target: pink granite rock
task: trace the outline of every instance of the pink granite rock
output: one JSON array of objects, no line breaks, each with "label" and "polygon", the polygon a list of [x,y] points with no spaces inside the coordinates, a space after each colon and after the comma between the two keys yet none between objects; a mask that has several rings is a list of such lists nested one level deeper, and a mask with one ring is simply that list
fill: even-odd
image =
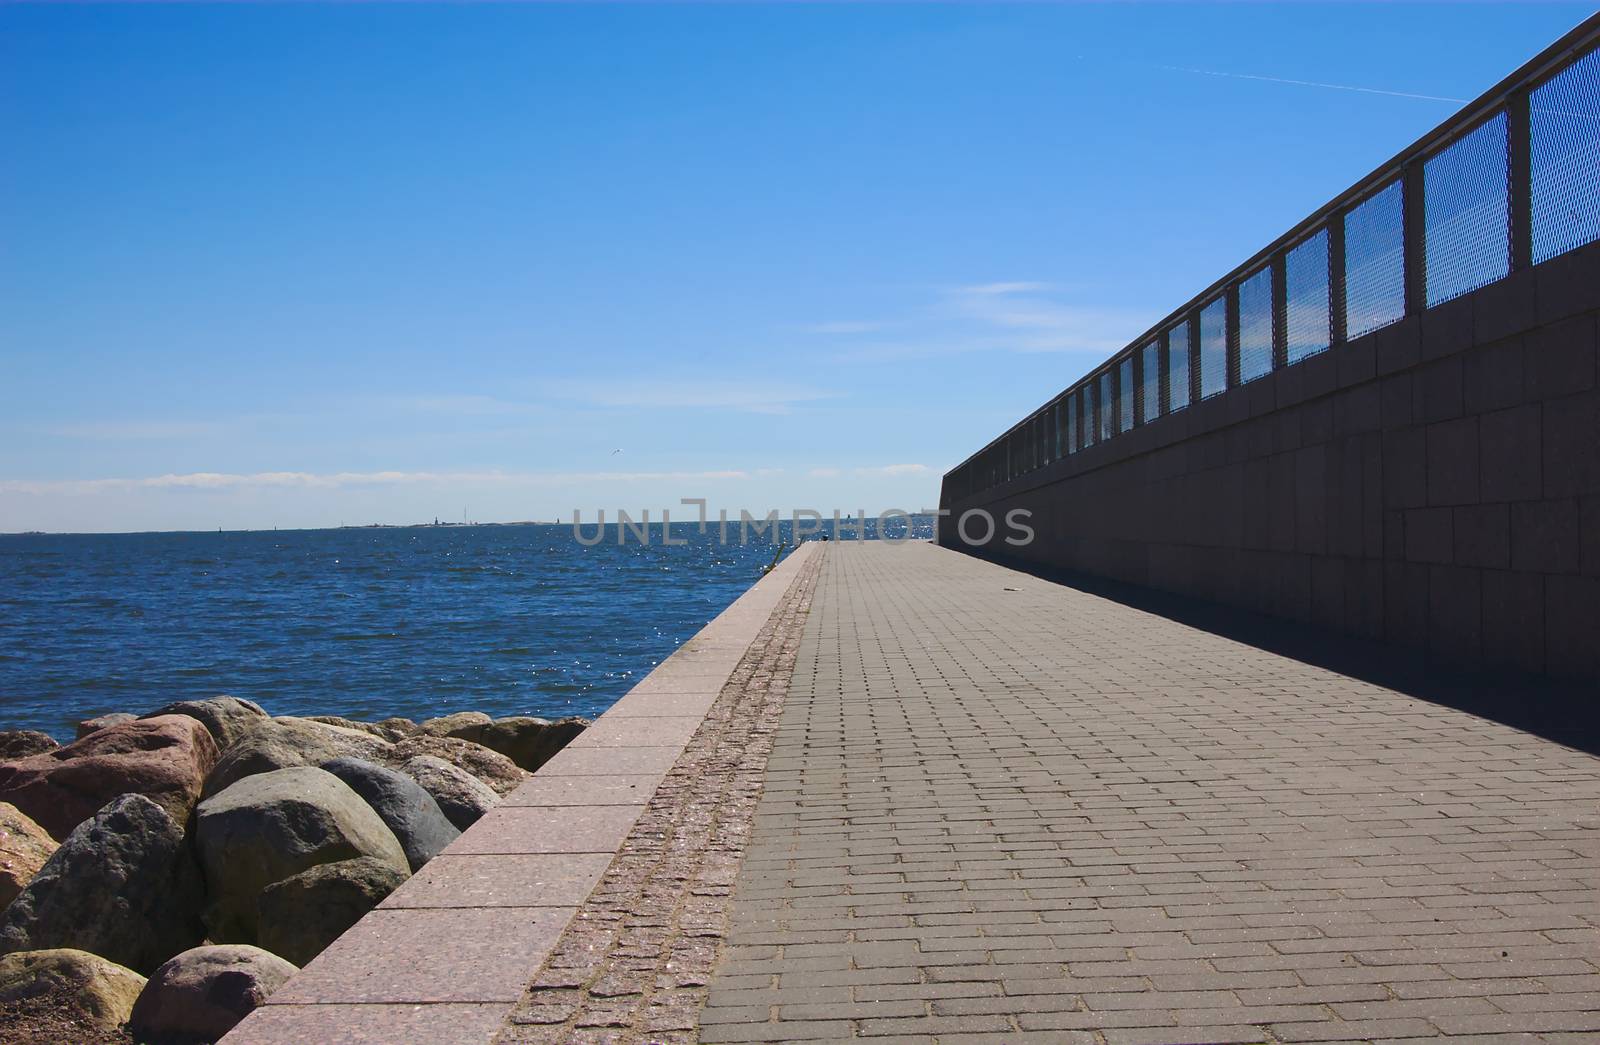
[{"label": "pink granite rock", "polygon": [[20,893],[58,847],[58,843],[41,827],[9,803],[0,802],[0,910],[9,905]]},{"label": "pink granite rock", "polygon": [[256,1008],[297,971],[288,961],[251,945],[199,946],[176,955],[156,969],[133,1005],[128,1027],[137,1040],[168,1042],[214,1042]]},{"label": "pink granite rock", "polygon": [[156,802],[180,825],[186,821],[199,796],[204,781],[219,757],[216,745],[203,723],[186,716],[164,716],[111,726],[97,731],[69,745],[0,765],[0,800],[11,803],[59,840],[109,802],[123,794],[140,794]]}]

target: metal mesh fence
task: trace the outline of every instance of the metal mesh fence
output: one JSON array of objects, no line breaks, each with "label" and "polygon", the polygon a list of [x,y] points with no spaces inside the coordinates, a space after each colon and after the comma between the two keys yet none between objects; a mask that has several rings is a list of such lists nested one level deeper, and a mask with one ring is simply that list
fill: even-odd
[{"label": "metal mesh fence", "polygon": [[1189,324],[1185,321],[1170,329],[1167,334],[1167,345],[1169,380],[1167,412],[1185,409],[1190,403]]},{"label": "metal mesh fence", "polygon": [[1287,362],[1293,363],[1327,349],[1331,342],[1329,231],[1325,227],[1288,251],[1285,257],[1285,337]]},{"label": "metal mesh fence", "polygon": [[1270,373],[1273,366],[1273,303],[1272,272],[1270,268],[1264,268],[1240,283],[1238,293],[1239,381],[1245,383]]},{"label": "metal mesh fence", "polygon": [[1354,338],[1390,324],[1404,317],[1405,300],[1403,194],[1400,180],[1396,179],[1348,211],[1344,217],[1345,240],[1346,327],[1348,338]]},{"label": "metal mesh fence", "polygon": [[1108,369],[1099,376],[1099,409],[1098,413],[1099,423],[1099,439],[1109,439],[1117,433],[1112,371]]},{"label": "metal mesh fence", "polygon": [[1600,238],[1600,50],[1589,52],[1531,92],[1529,96],[1532,259],[1536,264]]},{"label": "metal mesh fence", "polygon": [[1140,423],[1147,423],[1160,416],[1162,406],[1160,396],[1160,344],[1158,338],[1146,344],[1142,350],[1141,364],[1142,368],[1142,390],[1140,406]]},{"label": "metal mesh fence", "polygon": [[1199,315],[1199,344],[1200,392],[1202,398],[1209,398],[1226,390],[1228,373],[1226,300],[1219,297],[1204,308]]},{"label": "metal mesh fence", "polygon": [[1508,119],[1503,111],[1461,137],[1423,163],[1426,302],[1431,307],[1507,276],[1510,264]]},{"label": "metal mesh fence", "polygon": [[[977,491],[984,484],[1010,478],[1191,404],[1192,398],[1222,394],[1232,382],[1247,383],[1373,331],[1506,277],[1514,267],[1536,264],[1600,239],[1600,15],[1527,64],[1472,109],[1476,124],[1452,120],[1391,161],[1389,181],[1359,183],[1301,225],[1318,230],[1295,243],[1284,237],[1208,290],[1209,301],[1193,300],[1174,313],[1185,317],[1091,373],[1047,409],[1001,438],[947,477],[947,490]],[[1264,259],[1281,256],[1281,269]]]}]

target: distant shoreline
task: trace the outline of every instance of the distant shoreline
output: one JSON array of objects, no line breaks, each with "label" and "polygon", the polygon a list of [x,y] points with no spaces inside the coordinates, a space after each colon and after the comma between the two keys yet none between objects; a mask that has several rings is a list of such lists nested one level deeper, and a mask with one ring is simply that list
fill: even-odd
[{"label": "distant shoreline", "polygon": [[47,536],[109,536],[230,534],[283,532],[288,533],[357,531],[362,530],[419,529],[457,529],[541,526],[566,526],[571,524],[559,521],[522,520],[506,522],[478,522],[464,523],[452,522],[391,524],[387,523],[310,527],[266,527],[262,528],[201,530],[192,529],[123,531],[42,531],[36,530],[0,532],[0,538]]},{"label": "distant shoreline", "polygon": [[[428,522],[395,524],[385,523],[311,527],[272,527],[237,529],[204,529],[117,531],[0,531],[0,538],[101,536],[190,535],[339,532],[354,531],[416,529],[458,529],[525,527],[570,527],[572,523],[562,520],[547,521],[521,520],[504,522]],[[675,527],[697,527],[701,524],[695,520],[675,520],[670,524]],[[658,520],[649,520],[636,524],[657,528],[664,524]],[[918,512],[908,516],[912,520],[930,519],[931,515]],[[857,521],[853,516],[842,521],[851,526]],[[597,524],[586,521],[583,526],[590,530]],[[606,522],[605,527],[617,526],[617,522]]]}]

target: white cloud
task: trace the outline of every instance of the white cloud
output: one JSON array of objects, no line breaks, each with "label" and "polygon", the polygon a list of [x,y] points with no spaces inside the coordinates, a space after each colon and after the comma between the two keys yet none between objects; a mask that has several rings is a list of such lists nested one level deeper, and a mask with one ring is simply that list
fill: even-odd
[{"label": "white cloud", "polygon": [[888,477],[914,475],[926,475],[932,473],[932,469],[923,464],[907,463],[905,464],[894,464],[872,467],[860,467],[853,470],[853,474],[862,477]]},{"label": "white cloud", "polygon": [[852,334],[872,332],[883,329],[892,324],[882,321],[837,321],[814,324],[804,328],[807,332],[819,334]]},{"label": "white cloud", "polygon": [[222,427],[210,422],[163,421],[104,421],[54,426],[43,430],[46,434],[69,439],[122,441],[129,440],[164,440],[192,438],[214,434]]},{"label": "white cloud", "polygon": [[1031,291],[1044,290],[1045,284],[1012,283],[962,289],[949,296],[948,304],[955,313],[982,326],[1013,334],[1009,343],[1013,351],[1028,352],[1079,351],[1114,352],[1146,325],[1142,318],[1124,310],[1090,307],[1060,302]]},{"label": "white cloud", "polygon": [[457,416],[498,416],[529,413],[537,408],[533,404],[502,399],[493,396],[473,394],[403,397],[387,400],[388,404],[400,409],[424,413]]},{"label": "white cloud", "polygon": [[978,296],[997,296],[1049,290],[1050,285],[1042,282],[1028,281],[1013,281],[1011,282],[995,282],[970,285],[958,288],[957,293]]},{"label": "white cloud", "polygon": [[794,405],[839,397],[840,393],[800,384],[735,382],[712,380],[645,381],[624,382],[592,380],[566,380],[548,383],[546,388],[551,394],[597,406],[654,409],[723,409],[744,412],[771,414],[788,413]]},{"label": "white cloud", "polygon": [[[926,465],[911,463],[903,463],[877,466],[866,466],[856,467],[848,470],[849,475],[860,478],[882,478],[904,476],[919,476],[931,474],[933,470]],[[813,467],[806,473],[808,477],[827,479],[840,478],[846,474],[846,470],[838,467]]]},{"label": "white cloud", "polygon": [[893,340],[853,339],[830,356],[833,361],[890,362],[988,352],[1033,353],[1086,353],[1103,356],[1117,352],[1150,323],[1151,317],[1141,311],[1064,301],[1060,288],[1043,281],[997,281],[944,288],[931,297],[916,317],[892,322],[848,324],[851,329],[829,330],[846,324],[821,324],[811,329],[817,332],[851,333],[875,329],[899,328]]},{"label": "white cloud", "polygon": [[661,480],[744,480],[781,475],[781,469],[731,470],[696,471],[543,473],[473,472],[415,472],[397,471],[322,473],[292,472],[226,473],[203,472],[136,478],[109,478],[82,480],[0,480],[0,493],[21,494],[88,494],[133,490],[180,490],[211,491],[259,488],[341,489],[346,488],[409,485],[489,484],[520,485],[562,484],[582,482],[639,482]]}]

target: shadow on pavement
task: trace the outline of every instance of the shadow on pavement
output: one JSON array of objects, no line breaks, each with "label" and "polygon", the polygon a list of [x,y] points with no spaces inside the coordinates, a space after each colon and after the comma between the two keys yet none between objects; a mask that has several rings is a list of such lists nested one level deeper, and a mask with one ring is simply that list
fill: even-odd
[{"label": "shadow on pavement", "polygon": [[1600,695],[1593,686],[1524,673],[1475,667],[1467,670],[1413,649],[1332,633],[1315,627],[1184,596],[1079,573],[996,557],[989,561],[1255,647],[1519,729],[1590,754],[1600,755]]}]

